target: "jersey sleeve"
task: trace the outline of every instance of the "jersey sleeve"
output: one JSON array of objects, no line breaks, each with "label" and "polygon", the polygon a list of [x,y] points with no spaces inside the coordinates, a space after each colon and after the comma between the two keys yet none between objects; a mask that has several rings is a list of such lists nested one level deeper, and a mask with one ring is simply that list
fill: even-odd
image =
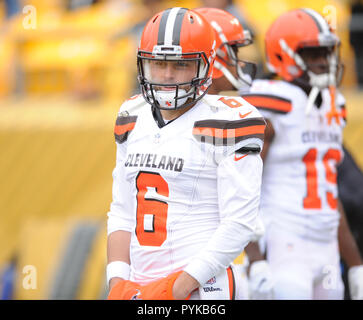
[{"label": "jersey sleeve", "polygon": [[135,226],[135,219],[132,214],[133,210],[132,205],[133,202],[129,191],[130,187],[129,183],[126,179],[124,170],[124,166],[127,150],[127,139],[134,127],[138,116],[132,116],[125,112],[121,105],[120,111],[116,120],[114,131],[117,151],[116,152],[116,165],[112,174],[113,179],[112,194],[112,201],[110,206],[110,210],[107,214],[108,218],[107,223],[107,233],[109,234],[115,231],[121,230],[131,232]]},{"label": "jersey sleeve", "polygon": [[244,249],[248,242],[252,240],[257,226],[258,212],[262,174],[262,160],[259,154],[248,154],[244,157],[237,160],[233,154],[226,157],[219,163],[217,171],[218,177],[218,190],[220,217],[220,225],[212,236],[207,245],[187,266],[184,270],[192,276],[202,285],[211,278],[219,273],[221,269],[228,267],[233,261]]},{"label": "jersey sleeve", "polygon": [[268,87],[265,86],[269,85],[265,83],[260,87],[256,88],[252,87],[250,92],[242,96],[244,99],[257,108],[264,118],[265,119],[270,121],[275,131],[275,132],[279,132],[281,128],[281,122],[286,115],[292,111],[292,101],[286,97],[282,97],[280,92],[276,92],[277,90],[270,92]]},{"label": "jersey sleeve", "polygon": [[243,153],[254,152],[259,153],[262,149],[263,146],[264,132],[266,124],[264,119],[258,110],[246,102],[240,107],[231,109],[224,113],[223,112],[221,118],[203,120],[195,122],[193,130],[193,134],[195,139],[202,143],[208,144],[213,146],[214,159],[218,163],[230,155],[235,153],[237,150]]},{"label": "jersey sleeve", "polygon": [[292,110],[292,104],[291,100],[284,98],[280,96],[271,94],[266,94],[257,92],[255,93],[250,93],[243,95],[243,98],[258,109],[262,114],[272,116],[276,114],[286,114]]}]

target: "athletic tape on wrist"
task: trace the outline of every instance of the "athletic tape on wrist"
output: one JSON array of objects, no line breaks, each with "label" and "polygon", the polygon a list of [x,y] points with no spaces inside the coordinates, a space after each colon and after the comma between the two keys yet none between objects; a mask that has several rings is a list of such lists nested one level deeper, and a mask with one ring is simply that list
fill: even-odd
[{"label": "athletic tape on wrist", "polygon": [[117,277],[121,278],[125,280],[129,280],[130,270],[130,265],[122,261],[113,261],[107,265],[106,270],[107,284],[109,284],[110,279],[116,277]]}]

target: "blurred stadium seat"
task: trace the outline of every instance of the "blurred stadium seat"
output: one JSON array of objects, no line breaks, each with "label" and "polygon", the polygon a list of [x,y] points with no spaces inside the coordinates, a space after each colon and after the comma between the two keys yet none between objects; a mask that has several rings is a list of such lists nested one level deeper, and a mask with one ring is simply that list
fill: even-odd
[{"label": "blurred stadium seat", "polygon": [[[31,219],[24,224],[19,245],[17,271],[14,296],[15,299],[51,299],[55,300],[76,299],[100,299],[105,290],[105,282],[104,271],[106,263],[106,255],[103,249],[106,245],[105,226],[102,222],[90,219],[85,220],[72,218],[68,219],[59,218],[55,219],[49,218],[45,219]],[[28,289],[23,283],[28,275],[24,271],[24,266],[34,266],[36,280],[34,288]]]},{"label": "blurred stadium seat", "polygon": [[[14,299],[101,299],[106,297],[105,277],[106,245],[106,215],[111,199],[112,171],[115,161],[115,149],[113,129],[117,111],[124,99],[128,98],[135,89],[136,61],[135,52],[137,41],[128,30],[148,15],[140,0],[103,0],[94,5],[69,11],[64,0],[20,0],[20,13],[10,18],[6,18],[4,2],[0,2],[0,143],[4,156],[0,157],[0,195],[0,271],[15,254],[17,258]],[[311,7],[319,11],[329,4],[337,8],[338,32],[342,40],[342,57],[347,68],[342,88],[347,100],[348,123],[345,133],[346,146],[355,157],[359,165],[363,168],[363,151],[361,139],[363,135],[363,110],[360,106],[363,97],[363,93],[355,90],[355,75],[347,28],[349,13],[346,1],[294,0],[240,0],[235,2],[243,9],[250,24],[255,28],[258,46],[263,53],[263,35],[272,19],[287,9],[295,7]],[[37,271],[37,289],[26,290],[22,284],[24,278],[23,269],[25,265],[34,265]],[[26,14],[21,11],[27,4],[36,7],[36,29],[24,29],[23,22]],[[189,7],[200,6],[200,0],[164,1],[165,8],[175,5]]]}]

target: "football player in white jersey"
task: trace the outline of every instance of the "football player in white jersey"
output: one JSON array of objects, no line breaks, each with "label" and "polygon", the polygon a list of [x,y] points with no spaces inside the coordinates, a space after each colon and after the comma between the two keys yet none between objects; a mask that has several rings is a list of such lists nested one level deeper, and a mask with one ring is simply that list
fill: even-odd
[{"label": "football player in white jersey", "polygon": [[346,122],[344,98],[337,88],[341,75],[341,65],[339,59],[339,40],[321,15],[310,9],[300,9],[290,11],[280,16],[268,29],[265,39],[267,64],[271,72],[279,76],[282,80],[255,80],[248,94],[242,96],[259,109],[267,121],[265,144],[262,153],[264,167],[260,211],[266,227],[265,240],[267,257],[275,282],[274,290],[276,299],[343,299],[343,283],[341,278],[340,255],[350,268],[349,275],[349,284],[353,299],[363,298],[363,268],[360,254],[347,224],[344,212],[338,198],[336,168],[344,156],[342,148],[342,133]]},{"label": "football player in white jersey", "polygon": [[[216,33],[216,60],[214,64],[213,76],[213,80],[208,93],[218,94],[222,91],[236,91],[236,95],[248,92],[256,73],[256,64],[240,59],[245,47],[251,45],[253,41],[251,33],[240,24],[236,17],[224,10],[209,7],[194,9],[200,13],[209,21]],[[252,241],[246,246],[246,250],[234,261],[241,265],[242,279],[246,281],[242,286],[246,288],[245,297],[249,299],[273,299],[273,279],[268,265],[256,249],[249,250],[252,242],[257,242],[264,232],[262,221],[258,220],[260,228],[256,229],[256,234]],[[245,254],[247,252],[247,260]]]},{"label": "football player in white jersey", "polygon": [[[240,292],[238,275],[231,264],[254,235],[258,211],[262,173],[262,163],[260,152],[263,146],[265,122],[258,110],[240,98],[205,95],[210,84],[215,52],[215,37],[213,29],[203,17],[192,10],[181,8],[170,8],[154,16],[147,24],[142,35],[138,51],[138,74],[142,95],[134,97],[122,105],[116,122],[115,133],[117,149],[116,166],[113,172],[113,199],[108,216],[108,254],[107,277],[110,288],[109,299],[238,299]],[[144,101],[148,103],[149,107],[142,106]]]}]

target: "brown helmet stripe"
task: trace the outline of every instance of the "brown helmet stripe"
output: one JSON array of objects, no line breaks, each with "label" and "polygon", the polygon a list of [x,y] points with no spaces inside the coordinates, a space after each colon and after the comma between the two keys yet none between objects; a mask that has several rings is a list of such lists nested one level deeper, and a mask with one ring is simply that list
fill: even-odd
[{"label": "brown helmet stripe", "polygon": [[164,11],[161,18],[158,33],[158,40],[157,45],[180,45],[180,36],[184,15],[189,10],[185,8],[175,7],[176,8],[171,8]]},{"label": "brown helmet stripe", "polygon": [[165,34],[167,21],[171,10],[171,8],[170,8],[166,10],[165,10],[162,15],[159,26],[158,34],[158,38],[157,45],[163,45],[165,40]]},{"label": "brown helmet stripe", "polygon": [[180,45],[180,37],[183,19],[184,19],[185,12],[186,13],[189,10],[185,8],[181,8],[177,13],[174,25],[172,43],[174,45]]}]

